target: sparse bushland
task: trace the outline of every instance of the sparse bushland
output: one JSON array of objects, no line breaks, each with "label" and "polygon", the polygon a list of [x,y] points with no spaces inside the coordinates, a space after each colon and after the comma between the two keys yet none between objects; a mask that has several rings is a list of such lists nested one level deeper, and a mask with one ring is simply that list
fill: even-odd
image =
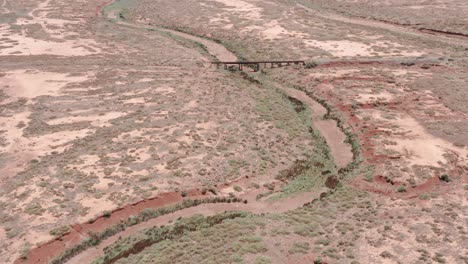
[{"label": "sparse bushland", "polygon": [[309,252],[310,248],[310,246],[308,242],[294,242],[292,246],[288,251],[291,254],[298,254],[296,253],[306,254]]}]

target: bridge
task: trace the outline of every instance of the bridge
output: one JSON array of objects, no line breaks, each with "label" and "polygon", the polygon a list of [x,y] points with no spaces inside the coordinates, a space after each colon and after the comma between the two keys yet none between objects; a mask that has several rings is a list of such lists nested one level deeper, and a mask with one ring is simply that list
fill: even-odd
[{"label": "bridge", "polygon": [[216,65],[218,69],[220,65],[224,65],[224,68],[227,70],[231,65],[235,66],[237,65],[239,70],[243,70],[243,67],[246,66],[251,68],[255,70],[255,71],[259,71],[262,64],[263,64],[266,68],[269,64],[272,69],[276,66],[280,67],[285,66],[292,65],[290,64],[299,65],[305,65],[305,61],[301,60],[286,60],[282,61],[248,61],[226,62],[212,62],[212,64]]}]

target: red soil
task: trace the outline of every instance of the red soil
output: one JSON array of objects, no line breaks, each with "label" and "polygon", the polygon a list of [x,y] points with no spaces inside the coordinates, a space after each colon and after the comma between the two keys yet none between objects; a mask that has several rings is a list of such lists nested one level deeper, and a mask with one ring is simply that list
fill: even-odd
[{"label": "red soil", "polygon": [[[159,208],[178,203],[184,200],[179,192],[171,192],[169,193],[164,193],[152,198],[135,203],[113,211],[110,217],[100,216],[95,221],[71,226],[70,232],[60,237],[46,243],[31,250],[27,256],[26,260],[17,259],[14,263],[17,264],[46,263],[58,256],[67,249],[81,242],[88,232],[100,232],[111,226],[117,224],[122,220],[126,219],[131,215],[136,215],[147,208]],[[192,197],[201,195],[200,191],[192,190],[188,192],[188,196]]]}]

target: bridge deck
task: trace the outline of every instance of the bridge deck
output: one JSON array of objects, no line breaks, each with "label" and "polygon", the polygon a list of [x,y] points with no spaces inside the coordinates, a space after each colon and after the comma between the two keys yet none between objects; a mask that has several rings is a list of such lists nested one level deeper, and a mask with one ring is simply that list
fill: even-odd
[{"label": "bridge deck", "polygon": [[261,66],[259,65],[264,64],[265,68],[269,63],[273,69],[275,65],[281,67],[285,64],[289,65],[292,64],[300,64],[305,65],[305,61],[301,60],[283,60],[281,61],[247,61],[227,62],[213,62],[211,63],[219,67],[219,65],[224,65],[224,68],[227,69],[229,65],[238,65],[239,69],[239,70],[243,70],[243,65],[249,66],[253,66],[254,71],[259,71]]},{"label": "bridge deck", "polygon": [[301,60],[286,60],[282,61],[246,61],[228,62],[212,62],[212,64],[217,64],[217,65],[221,64],[226,65],[237,65],[256,64],[271,64],[290,63],[305,64],[305,61]]}]

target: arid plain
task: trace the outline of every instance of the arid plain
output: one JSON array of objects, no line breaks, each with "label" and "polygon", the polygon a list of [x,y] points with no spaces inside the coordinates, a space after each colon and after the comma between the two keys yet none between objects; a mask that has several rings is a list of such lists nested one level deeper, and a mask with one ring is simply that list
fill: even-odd
[{"label": "arid plain", "polygon": [[[0,263],[468,263],[468,4],[463,0],[393,1],[335,0],[179,0],[79,0],[0,0]],[[302,60],[305,64],[261,64],[261,70],[215,67],[212,61],[270,61],[274,60]]]}]

